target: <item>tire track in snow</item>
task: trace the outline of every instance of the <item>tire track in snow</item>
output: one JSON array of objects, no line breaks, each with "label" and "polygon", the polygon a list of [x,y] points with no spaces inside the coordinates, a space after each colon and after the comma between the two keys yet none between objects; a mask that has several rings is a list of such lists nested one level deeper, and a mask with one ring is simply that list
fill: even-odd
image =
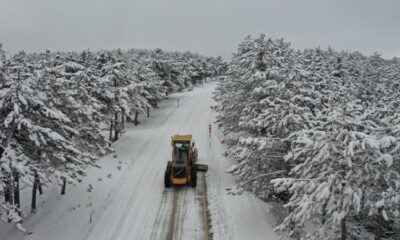
[{"label": "tire track in snow", "polygon": [[[155,221],[150,239],[173,239],[175,231],[176,215],[178,203],[178,199],[181,199],[178,192],[182,188],[179,186],[172,186],[171,193],[173,194],[172,198],[172,202],[168,202],[164,203],[163,200],[160,204],[159,209],[166,209],[166,211],[159,211]],[[192,108],[188,115],[190,116],[194,110],[196,109]],[[186,129],[189,121],[185,121],[185,127]],[[163,223],[160,228],[160,224],[161,220]],[[170,205],[168,207],[162,205]],[[178,124],[178,121],[174,122]],[[188,187],[187,185],[182,187]],[[166,191],[168,190],[164,190],[164,192]],[[183,204],[179,204],[180,206]]]},{"label": "tire track in snow", "polygon": [[[202,212],[202,201],[197,201],[199,190],[203,186],[200,183],[195,189],[188,185],[186,186],[173,186],[173,195],[169,203],[165,203],[170,207],[160,206],[159,208],[166,209],[170,212],[164,211],[158,214],[155,221],[150,239],[154,240],[165,239],[202,239],[197,236],[199,231],[203,231],[204,218],[202,218],[203,214],[197,214],[195,210]],[[193,235],[188,238],[185,236],[185,230],[183,229],[188,212],[188,208],[194,208],[189,210],[189,214],[196,214],[197,216],[197,220],[193,222],[192,231],[194,227]],[[186,113],[189,116],[200,110],[194,106],[205,100],[198,98],[193,104],[189,104],[192,106],[190,112]],[[186,134],[185,130],[189,130],[188,126],[190,122],[186,121],[177,134]],[[203,182],[204,176],[202,173],[198,179],[198,182]],[[159,222],[163,220],[162,227]],[[161,204],[165,204],[162,201]],[[207,233],[203,234],[207,236]]]},{"label": "tire track in snow", "polygon": [[[132,210],[131,206],[132,206],[135,198],[135,194],[138,187],[141,186],[143,181],[147,181],[148,176],[152,176],[154,172],[154,169],[158,169],[160,172],[160,167],[155,156],[158,152],[153,150],[150,158],[152,161],[153,165],[151,166],[144,167],[140,179],[139,177],[139,182],[136,183],[135,190],[131,191],[128,202],[126,203],[122,214],[112,234],[110,239],[118,239],[121,234],[121,229],[123,229],[127,221],[126,220]],[[149,139],[157,139],[153,136],[163,136],[168,135],[169,130],[170,131],[183,122],[184,122],[183,126],[186,127],[189,123],[188,121],[184,121],[184,119],[188,119],[192,113],[196,109],[192,108],[188,111],[183,114],[179,114],[179,112],[190,106],[186,106],[186,104],[172,111],[177,114],[168,115],[167,119],[171,119],[171,121],[165,121],[162,125],[168,124],[168,127],[163,127],[164,131],[161,133],[156,133]],[[154,146],[161,146],[166,143],[163,137],[160,137],[157,143],[151,145]],[[189,96],[185,102],[189,101],[190,99]],[[176,116],[174,120],[170,118]],[[136,221],[135,217],[132,221]],[[158,180],[156,178],[152,180]],[[148,149],[146,148],[144,151]]]},{"label": "tire track in snow", "polygon": [[176,189],[174,189],[174,191],[172,203],[172,209],[171,214],[168,220],[168,230],[165,239],[168,240],[173,240],[175,229],[175,221],[177,209],[177,204],[179,195],[178,194]]},{"label": "tire track in snow", "polygon": [[183,227],[184,227],[185,220],[185,216],[187,212],[188,207],[187,200],[187,195],[193,193],[191,186],[185,186],[185,188],[183,189],[178,188],[179,192],[178,190],[179,197],[177,203],[176,203],[178,208],[174,215],[175,215],[173,220],[175,222],[173,230],[174,235],[174,239],[180,240],[182,239],[182,235],[184,231]]},{"label": "tire track in snow", "polygon": [[[169,226],[168,233],[165,239],[198,239],[196,233],[199,229],[197,228],[198,220],[193,222],[188,224],[193,224],[192,229],[195,228],[194,232],[192,232],[195,236],[184,236],[185,226],[185,218],[187,215],[188,208],[202,208],[198,204],[196,200],[196,189],[194,189],[188,185],[186,186],[175,186],[175,192],[177,195],[172,204],[173,204],[172,211],[169,218],[164,220],[169,222]],[[194,112],[201,110],[196,108],[197,104],[193,104],[193,106],[190,112],[190,115],[194,114]],[[182,129],[188,129],[188,120]],[[196,102],[197,103],[204,101],[202,98],[198,98]],[[192,202],[187,197],[189,193]],[[201,221],[201,217],[196,219]],[[188,209],[192,211],[195,209]]]},{"label": "tire track in snow", "polygon": [[[162,239],[169,240],[196,239],[208,239],[209,235],[207,225],[208,223],[207,216],[203,213],[207,211],[204,207],[205,188],[204,181],[205,183],[205,175],[200,173],[198,180],[198,185],[195,189],[190,186],[175,186],[174,188],[172,202],[170,202],[169,214],[168,217],[164,217],[164,221],[162,229],[155,229],[153,230],[159,234],[149,239],[156,240]],[[195,222],[188,222],[191,224],[192,235],[188,236],[184,228],[187,218],[188,217],[194,218],[189,214],[195,214],[197,219]],[[160,224],[155,224],[153,228],[158,228]]]},{"label": "tire track in snow", "polygon": [[[128,215],[130,209],[129,207],[130,203],[134,200],[134,194],[136,191],[130,189],[130,193],[129,199],[123,208],[121,216],[113,232],[111,239],[117,239],[120,233],[120,230],[125,220]],[[89,239],[94,229],[96,229],[103,220],[103,218],[106,213],[108,205],[113,203],[119,195],[123,188],[123,186],[112,191],[115,194],[112,194],[110,199],[104,204],[104,208],[101,208],[105,210],[101,216],[97,224],[92,226],[82,239]],[[143,147],[139,148],[141,150],[137,153],[136,160],[133,165],[142,163],[144,161],[140,161],[146,151],[150,145],[151,141],[156,138],[153,137],[161,134],[153,133],[147,140],[143,145]],[[168,114],[167,118],[162,125],[169,124],[167,123],[172,122],[172,126],[177,124],[184,116],[180,115]],[[124,183],[129,173],[125,173],[119,181],[121,183],[120,187]],[[163,138],[160,138],[156,145],[158,146],[163,143]],[[142,171],[142,177],[139,178],[139,182],[147,177]],[[155,168],[148,166],[147,168],[145,167],[146,172]],[[152,150],[152,159],[154,159],[154,155],[158,152]],[[137,189],[141,184],[137,182],[135,184],[135,189]],[[164,128],[165,130],[161,135],[165,135],[169,128]],[[171,119],[175,115],[177,119]],[[176,112],[177,108],[171,111]],[[167,121],[168,118],[172,120],[171,121]],[[157,165],[155,169],[159,168]],[[134,168],[134,166],[131,167]]]},{"label": "tire track in snow", "polygon": [[[132,210],[131,206],[133,205],[133,202],[138,192],[138,188],[142,186],[142,182],[147,180],[148,176],[151,176],[154,171],[155,168],[156,170],[159,166],[158,165],[154,167],[152,166],[147,167],[142,173],[140,179],[139,177],[139,182],[136,183],[135,188],[131,193],[129,199],[124,208],[124,210],[122,216],[120,217],[117,225],[113,232],[112,237],[109,239],[119,239],[119,235],[121,234],[121,230],[124,226],[126,223],[126,219]],[[158,146],[163,143],[163,139],[161,137],[155,146]],[[154,157],[157,153],[158,152],[154,151],[153,152],[150,159],[155,159]],[[152,161],[153,163],[154,165],[154,161]]]},{"label": "tire track in snow", "polygon": [[[146,144],[139,149],[140,155],[137,151],[131,153],[135,158],[134,166],[129,171],[125,171],[122,177],[123,181],[109,203],[111,207],[107,208],[102,215],[102,220],[98,222],[86,235],[88,239],[92,238],[101,233],[105,239],[148,239],[153,235],[155,239],[165,239],[172,220],[173,222],[173,231],[169,231],[173,238],[180,237],[181,239],[200,239],[198,231],[204,231],[198,225],[202,218],[197,215],[199,207],[196,202],[196,195],[194,190],[188,186],[182,191],[167,191],[165,200],[162,200],[163,189],[161,186],[162,178],[166,163],[165,158],[170,158],[170,151],[166,150],[169,144],[165,142],[172,134],[194,134],[199,132],[199,124],[203,124],[202,118],[192,118],[205,110],[202,106],[204,101],[204,93],[194,97],[190,96],[185,96],[185,102],[178,108],[174,108],[171,112],[167,113],[164,119],[156,125],[152,126],[155,129],[153,133],[149,132],[150,136],[143,135],[147,139]],[[193,226],[185,224],[185,218],[195,223]],[[154,229],[146,230],[147,223],[153,224]],[[176,211],[172,210],[174,203],[173,197],[174,193],[176,194],[175,201]],[[194,236],[187,238],[185,231]],[[161,208],[160,214],[157,213],[157,207]],[[134,144],[132,137],[129,141]],[[130,133],[133,137],[134,130]],[[148,197],[152,198],[145,202]],[[90,234],[93,232],[98,232],[95,234]],[[143,206],[142,203],[148,203]],[[171,217],[172,213],[176,214]],[[189,210],[186,208],[194,208]]]},{"label": "tire track in snow", "polygon": [[[166,188],[163,193],[159,207],[157,213],[156,219],[153,225],[152,230],[150,237],[150,240],[159,239],[157,234],[158,234],[157,230],[159,229],[162,231],[162,229],[164,229],[163,225],[161,225],[163,218],[163,216],[167,215],[166,212],[170,210],[168,207],[168,199],[169,201],[168,195],[170,195],[171,191],[167,191]],[[162,237],[162,233],[161,232],[161,235]]]},{"label": "tire track in snow", "polygon": [[[177,202],[180,197],[177,191],[179,188],[179,186],[175,186],[168,190],[165,189],[164,192],[166,191],[168,195],[172,195],[172,201],[170,196],[165,202],[161,202],[159,208],[160,209],[164,209],[158,213],[154,222],[150,239],[168,239],[168,235],[174,232],[169,230],[171,224],[175,225],[174,217],[172,217],[177,210]],[[192,108],[187,112],[179,118],[179,121],[175,121],[173,125],[170,129],[174,129],[173,127],[177,126],[177,125],[181,124],[181,119],[188,119],[193,113],[196,109]],[[179,128],[179,132],[174,132],[169,135],[178,134],[187,134],[182,132],[182,129],[187,129],[189,122],[187,121],[183,121],[183,125]],[[187,107],[183,103],[188,102],[192,97],[187,96],[182,104],[179,109],[175,109],[179,112],[180,108],[185,108]],[[160,224],[162,221],[162,225]],[[164,168],[161,169],[164,170]]]}]

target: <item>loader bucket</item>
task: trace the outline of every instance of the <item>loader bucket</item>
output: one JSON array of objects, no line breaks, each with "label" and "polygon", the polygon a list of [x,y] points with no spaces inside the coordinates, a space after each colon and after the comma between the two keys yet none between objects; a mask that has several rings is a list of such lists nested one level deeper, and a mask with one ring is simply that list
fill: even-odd
[{"label": "loader bucket", "polygon": [[208,168],[208,165],[204,164],[200,164],[196,163],[195,166],[196,170],[198,171],[207,172]]}]

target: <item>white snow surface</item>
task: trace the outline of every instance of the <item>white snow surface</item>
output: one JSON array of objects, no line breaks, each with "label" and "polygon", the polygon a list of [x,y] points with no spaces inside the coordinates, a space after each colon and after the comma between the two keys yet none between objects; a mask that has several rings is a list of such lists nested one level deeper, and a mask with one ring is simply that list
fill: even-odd
[{"label": "white snow surface", "polygon": [[[240,195],[228,195],[225,188],[230,187],[235,184],[235,177],[229,173],[235,163],[224,156],[225,148],[221,141],[223,137],[222,129],[216,129],[209,140],[211,146],[208,150],[208,158],[209,170],[207,174],[207,182],[209,203],[209,207],[212,225],[211,230],[214,239],[220,239],[225,240],[232,239],[243,240],[241,239],[258,240],[275,240],[280,239],[278,234],[272,229],[275,222],[274,218],[270,212],[271,206],[257,198],[252,194],[245,192]],[[210,122],[215,122],[215,112],[211,114]],[[286,236],[281,236],[281,240],[286,239]]]},{"label": "white snow surface", "polygon": [[[66,195],[60,196],[60,187],[56,184],[44,188],[44,195],[38,195],[37,213],[29,214],[31,187],[24,189],[21,196],[23,209],[28,215],[22,226],[33,234],[27,235],[18,231],[13,224],[0,223],[0,240],[90,240],[161,239],[206,239],[202,206],[203,174],[199,174],[197,189],[188,186],[173,188],[165,190],[163,183],[164,171],[171,154],[170,137],[175,134],[193,134],[199,153],[199,162],[209,164],[209,170],[206,174],[209,210],[211,218],[211,231],[213,239],[223,239],[275,240],[280,238],[272,229],[273,219],[269,211],[269,205],[246,193],[239,196],[227,195],[225,188],[235,183],[234,177],[224,171],[234,164],[223,156],[224,147],[220,142],[223,133],[214,124],[216,113],[209,108],[215,103],[211,97],[216,84],[207,84],[188,92],[173,94],[160,104],[160,108],[152,112],[150,118],[142,116],[140,126],[128,126],[125,134],[113,145],[117,152],[101,158],[98,163],[102,168],[89,168],[83,181],[73,186],[68,184]],[[212,123],[213,131],[210,138],[207,125]],[[177,107],[178,97],[181,105]]]}]

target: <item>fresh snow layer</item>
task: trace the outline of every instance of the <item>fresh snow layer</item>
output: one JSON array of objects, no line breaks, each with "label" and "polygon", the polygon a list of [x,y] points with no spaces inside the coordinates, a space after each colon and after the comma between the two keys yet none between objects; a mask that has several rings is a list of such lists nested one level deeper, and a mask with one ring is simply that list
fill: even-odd
[{"label": "fresh snow layer", "polygon": [[[142,117],[140,126],[129,126],[124,135],[113,145],[117,152],[101,158],[98,163],[102,167],[88,169],[87,176],[75,186],[67,185],[67,195],[60,196],[60,187],[56,184],[44,188],[44,195],[38,196],[37,213],[28,215],[22,226],[33,234],[27,235],[17,230],[13,224],[0,223],[0,239],[11,240],[90,240],[161,239],[206,239],[203,207],[204,174],[199,173],[197,189],[189,186],[165,189],[163,184],[164,172],[167,162],[171,156],[170,137],[175,134],[193,134],[199,153],[199,162],[209,163],[209,171],[205,176],[207,181],[209,210],[211,218],[211,231],[214,239],[278,239],[277,235],[272,229],[271,215],[267,204],[246,193],[239,196],[226,195],[225,187],[234,185],[234,177],[224,171],[234,164],[223,156],[224,147],[220,142],[222,132],[214,127],[215,114],[210,107],[214,103],[211,97],[216,84],[207,84],[188,92],[173,94],[160,104],[160,108],[152,112],[150,118]],[[31,191],[30,187],[22,191],[23,210],[29,214],[30,197]],[[208,124],[212,125],[212,133],[209,137]],[[176,106],[179,98],[180,106]]]},{"label": "fresh snow layer", "polygon": [[[221,142],[223,135],[222,130],[215,127],[209,142],[208,156],[209,171],[207,174],[207,186],[212,226],[211,229],[214,239],[222,240],[235,239],[239,240],[243,239],[256,240],[275,240],[279,239],[279,235],[272,229],[275,222],[273,217],[269,210],[270,206],[266,203],[260,200],[253,195],[245,192],[241,195],[228,195],[225,189],[235,184],[235,178],[230,172],[235,169],[234,162],[224,156],[225,148]],[[216,112],[211,111],[209,122],[215,122]],[[212,106],[216,103],[211,102]]]}]

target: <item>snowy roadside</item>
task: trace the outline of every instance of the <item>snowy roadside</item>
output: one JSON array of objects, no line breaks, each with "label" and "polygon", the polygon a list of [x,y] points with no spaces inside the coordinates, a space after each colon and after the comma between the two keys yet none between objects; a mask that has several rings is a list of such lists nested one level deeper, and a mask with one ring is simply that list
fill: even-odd
[{"label": "snowy roadside", "polygon": [[[207,174],[207,186],[208,192],[209,210],[211,217],[213,239],[224,240],[233,239],[270,240],[287,239],[283,237],[280,239],[280,235],[273,230],[275,221],[272,211],[272,206],[260,200],[250,193],[245,192],[241,195],[228,195],[225,188],[235,184],[235,177],[225,171],[234,164],[232,161],[224,156],[225,147],[221,142],[223,135],[222,130],[214,127],[210,140],[210,144],[208,156],[209,171]],[[212,112],[209,122],[214,122],[216,113]]]}]

